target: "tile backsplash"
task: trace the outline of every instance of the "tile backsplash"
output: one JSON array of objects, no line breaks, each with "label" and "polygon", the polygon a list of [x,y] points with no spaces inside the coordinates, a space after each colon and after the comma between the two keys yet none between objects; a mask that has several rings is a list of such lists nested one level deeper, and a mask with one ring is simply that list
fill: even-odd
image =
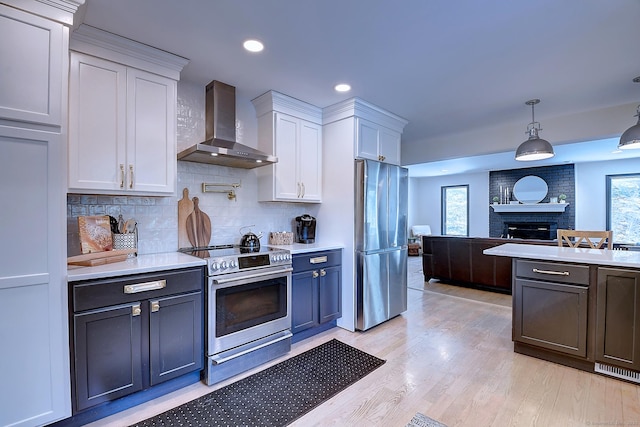
[{"label": "tile backsplash", "polygon": [[[124,219],[135,218],[138,224],[138,254],[147,254],[176,251],[178,247],[178,223],[177,208],[178,200],[182,198],[183,188],[189,189],[189,198],[198,197],[200,209],[210,217],[212,229],[211,244],[238,244],[241,237],[241,227],[250,226],[254,234],[262,233],[261,244],[267,245],[269,231],[294,231],[293,221],[295,217],[307,213],[317,217],[319,205],[275,202],[257,202],[257,177],[255,169],[246,170],[219,166],[178,161],[177,195],[167,197],[115,196],[69,194],[67,198],[67,243],[69,256],[81,253],[78,231],[77,217],[87,215],[110,215],[116,218],[121,214]],[[237,183],[241,186],[235,189],[236,199],[230,201],[224,193],[202,193],[202,182],[226,184]]]}]

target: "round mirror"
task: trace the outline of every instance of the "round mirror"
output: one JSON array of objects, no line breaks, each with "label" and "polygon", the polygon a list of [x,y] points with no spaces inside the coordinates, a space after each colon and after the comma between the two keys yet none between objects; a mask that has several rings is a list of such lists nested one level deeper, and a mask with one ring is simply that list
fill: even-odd
[{"label": "round mirror", "polygon": [[513,196],[519,201],[524,204],[533,204],[538,203],[546,197],[548,191],[548,187],[545,181],[541,177],[531,175],[530,176],[526,176],[518,180],[513,187]]}]

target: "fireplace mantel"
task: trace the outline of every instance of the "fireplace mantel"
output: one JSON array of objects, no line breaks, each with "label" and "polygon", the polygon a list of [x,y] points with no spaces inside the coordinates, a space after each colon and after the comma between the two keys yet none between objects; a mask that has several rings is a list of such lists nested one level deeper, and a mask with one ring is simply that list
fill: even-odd
[{"label": "fireplace mantel", "polygon": [[492,204],[491,206],[496,213],[523,213],[564,212],[569,203],[538,203],[536,204]]}]

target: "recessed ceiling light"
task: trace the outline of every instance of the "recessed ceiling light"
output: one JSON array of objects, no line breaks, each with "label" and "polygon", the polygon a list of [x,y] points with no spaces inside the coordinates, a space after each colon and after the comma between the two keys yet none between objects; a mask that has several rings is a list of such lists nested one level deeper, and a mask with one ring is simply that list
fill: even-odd
[{"label": "recessed ceiling light", "polygon": [[257,40],[252,39],[248,40],[247,40],[243,43],[243,47],[247,50],[251,52],[261,52],[264,48],[264,47],[263,43]]},{"label": "recessed ceiling light", "polygon": [[343,83],[344,84],[338,84],[333,88],[338,92],[347,92],[351,90],[351,86]]}]

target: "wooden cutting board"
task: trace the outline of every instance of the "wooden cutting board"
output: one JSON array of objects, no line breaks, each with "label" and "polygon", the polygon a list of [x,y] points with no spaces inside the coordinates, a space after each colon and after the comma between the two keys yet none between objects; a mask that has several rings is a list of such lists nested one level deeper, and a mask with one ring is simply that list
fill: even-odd
[{"label": "wooden cutting board", "polygon": [[186,227],[187,236],[193,247],[201,247],[208,246],[211,238],[211,224],[210,219],[206,213],[202,212],[199,208],[199,199],[196,197],[193,198],[194,210],[187,218]]},{"label": "wooden cutting board", "polygon": [[110,257],[100,258],[82,261],[74,261],[68,262],[69,265],[84,266],[94,266],[125,261],[129,255],[124,255],[119,255]]},{"label": "wooden cutting board", "polygon": [[118,262],[126,260],[128,254],[135,253],[138,249],[125,249],[121,250],[117,250],[98,252],[68,257],[67,265],[91,266],[100,265],[109,263]]},{"label": "wooden cutting board", "polygon": [[178,202],[178,228],[179,248],[187,248],[191,246],[190,241],[187,234],[187,220],[188,216],[192,213],[194,209],[194,205],[193,201],[189,199],[189,192],[188,188],[183,188],[183,197]]}]

